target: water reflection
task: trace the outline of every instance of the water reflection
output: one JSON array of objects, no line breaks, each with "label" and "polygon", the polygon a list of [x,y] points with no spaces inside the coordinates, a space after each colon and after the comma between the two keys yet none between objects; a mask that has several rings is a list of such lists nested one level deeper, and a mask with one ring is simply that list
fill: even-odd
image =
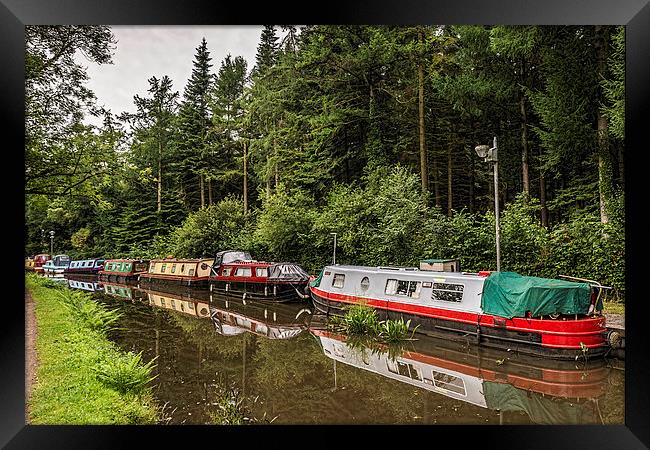
[{"label": "water reflection", "polygon": [[93,277],[83,276],[78,275],[76,276],[72,275],[68,275],[64,278],[67,279],[68,287],[75,289],[85,290],[91,292],[104,292],[104,287],[102,283]]},{"label": "water reflection", "polygon": [[[216,332],[221,335],[230,336],[246,332],[272,339],[291,339],[306,330],[313,310],[310,306],[272,302],[248,301],[237,296],[227,296],[199,289],[178,288],[165,286],[165,290],[148,287],[144,288],[136,284],[104,283],[102,287],[104,293],[113,297],[134,301],[138,300],[157,308],[172,310],[188,315],[200,318],[210,318]],[[86,287],[72,284],[69,286],[83,289]]]},{"label": "water reflection", "polygon": [[443,347],[444,342],[425,337],[409,343],[402,348],[368,344],[350,339],[343,335],[323,330],[312,330],[313,335],[318,338],[325,355],[334,360],[404,383],[474,405],[497,411],[524,411],[535,424],[559,424],[602,423],[598,409],[598,400],[604,396],[607,386],[608,369],[604,360],[599,362],[563,364],[559,362],[544,366],[542,361],[496,352],[457,350]]},{"label": "water reflection", "polygon": [[424,337],[400,347],[388,347],[355,341],[327,331],[321,316],[312,315],[312,304],[279,304],[210,295],[210,291],[184,288],[144,289],[135,284],[103,283],[93,298],[123,314],[110,338],[126,351],[142,352],[145,361],[156,358],[154,393],[171,424],[213,424],[225,392],[237,392],[248,417],[274,419],[273,424],[528,424],[622,424],[624,408],[624,372],[601,363],[569,364],[533,358],[525,359],[510,352],[487,351],[476,347]]}]

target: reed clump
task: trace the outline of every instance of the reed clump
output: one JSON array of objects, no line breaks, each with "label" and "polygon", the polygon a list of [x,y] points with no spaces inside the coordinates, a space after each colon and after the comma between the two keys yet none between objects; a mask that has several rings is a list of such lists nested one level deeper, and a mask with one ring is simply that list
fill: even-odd
[{"label": "reed clump", "polygon": [[371,336],[383,342],[397,342],[405,340],[412,339],[417,326],[412,331],[409,337],[410,324],[411,320],[404,321],[403,318],[395,319],[379,320],[376,310],[370,307],[363,305],[353,305],[346,308],[345,315],[341,317],[337,316],[331,317],[329,327],[333,330],[351,335],[366,335]]}]

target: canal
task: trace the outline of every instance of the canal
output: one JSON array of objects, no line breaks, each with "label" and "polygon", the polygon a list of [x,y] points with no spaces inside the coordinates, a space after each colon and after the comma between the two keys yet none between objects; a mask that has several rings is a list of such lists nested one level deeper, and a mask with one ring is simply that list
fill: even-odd
[{"label": "canal", "polygon": [[126,351],[142,352],[144,362],[155,358],[153,393],[164,409],[165,424],[257,423],[290,424],[624,424],[624,362],[616,359],[567,362],[528,358],[515,354],[482,349],[466,342],[451,342],[419,335],[398,347],[358,341],[327,330],[325,317],[316,314],[310,302],[284,304],[253,302],[214,295],[207,290],[176,289],[161,287],[143,289],[133,285],[99,282],[91,278],[64,280],[70,287],[90,291],[98,302],[122,313],[116,329],[108,336]]}]

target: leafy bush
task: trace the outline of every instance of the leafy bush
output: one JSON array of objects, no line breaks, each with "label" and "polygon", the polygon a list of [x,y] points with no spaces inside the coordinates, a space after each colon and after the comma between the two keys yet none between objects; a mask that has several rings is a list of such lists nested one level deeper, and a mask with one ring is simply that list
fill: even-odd
[{"label": "leafy bush", "polygon": [[143,392],[149,383],[155,379],[157,375],[151,377],[151,371],[155,363],[155,358],[144,364],[142,361],[142,352],[136,354],[132,352],[120,354],[118,358],[104,361],[98,367],[94,368],[97,377],[105,384],[121,393],[131,393],[138,394]]}]

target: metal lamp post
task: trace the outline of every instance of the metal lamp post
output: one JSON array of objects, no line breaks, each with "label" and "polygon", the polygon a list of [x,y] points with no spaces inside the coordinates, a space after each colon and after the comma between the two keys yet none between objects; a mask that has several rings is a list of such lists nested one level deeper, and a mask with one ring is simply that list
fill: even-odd
[{"label": "metal lamp post", "polygon": [[334,236],[333,253],[333,257],[332,264],[335,265],[336,263],[336,255],[337,237],[337,233],[331,233],[329,234]]},{"label": "metal lamp post", "polygon": [[50,252],[52,259],[54,255],[53,248],[53,241],[55,233],[54,231],[51,231],[49,232],[51,240]]},{"label": "metal lamp post", "polygon": [[499,222],[498,177],[498,166],[497,143],[497,138],[494,136],[493,143],[493,147],[490,148],[488,145],[479,145],[474,148],[478,156],[482,158],[487,162],[494,162],[494,191],[495,211],[496,245],[497,271],[501,271],[500,258],[500,231]]}]

